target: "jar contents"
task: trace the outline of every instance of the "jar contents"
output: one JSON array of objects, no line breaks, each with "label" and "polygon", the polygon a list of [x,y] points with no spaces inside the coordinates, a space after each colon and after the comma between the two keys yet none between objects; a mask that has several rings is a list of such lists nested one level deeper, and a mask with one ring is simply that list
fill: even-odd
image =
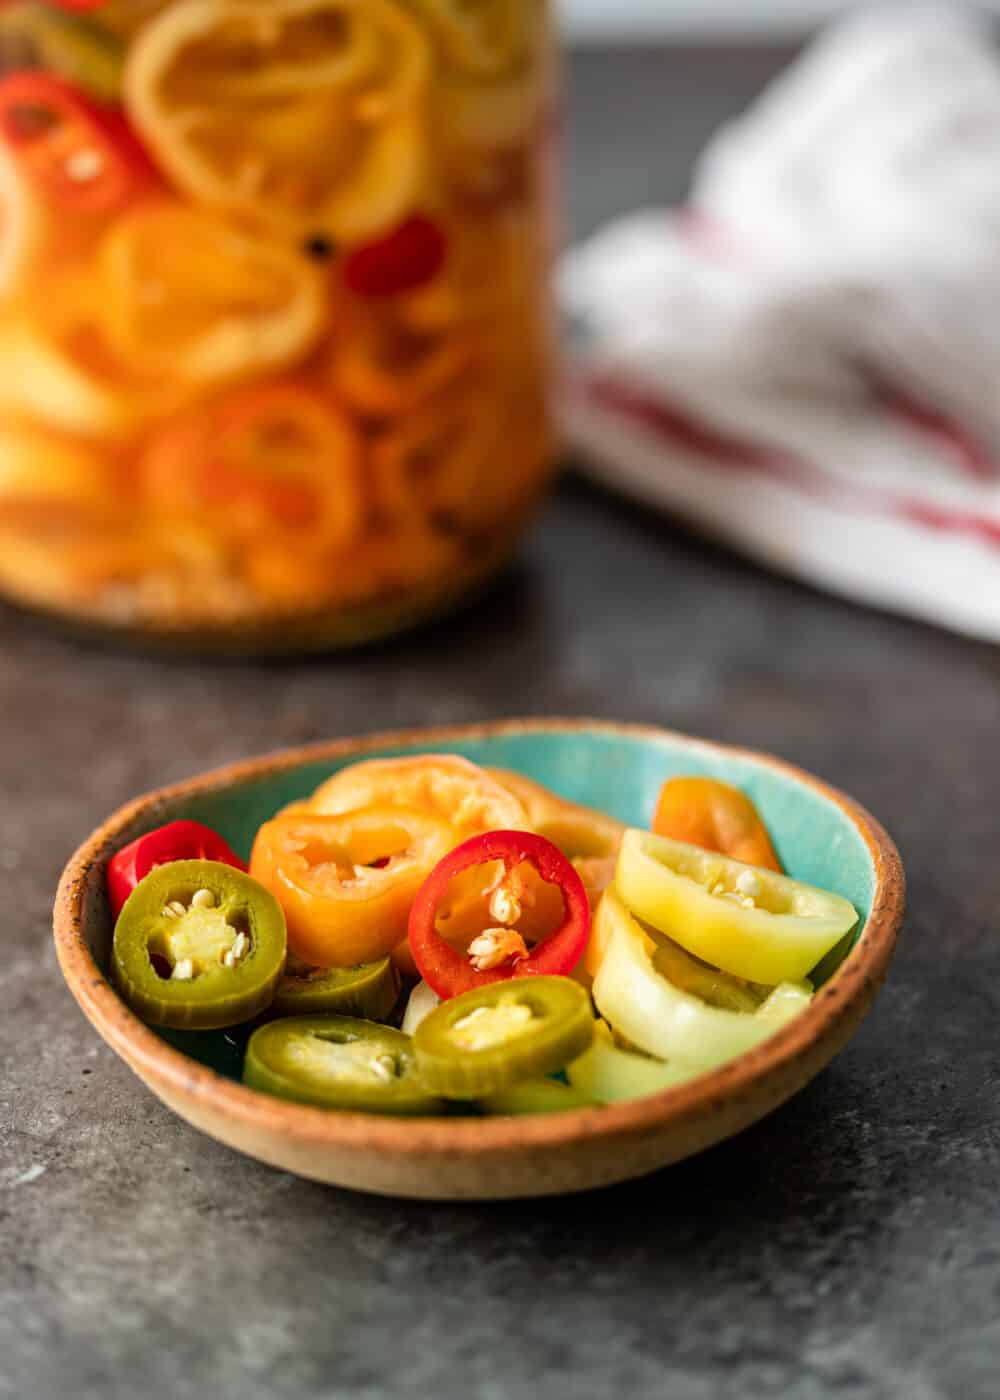
[{"label": "jar contents", "polygon": [[23,602],[89,621],[153,631],[220,629],[315,614],[353,618],[344,635],[364,635],[364,609],[414,614],[499,564],[549,477],[547,258],[553,98],[544,4],[531,0],[64,0],[0,8],[0,589]]}]

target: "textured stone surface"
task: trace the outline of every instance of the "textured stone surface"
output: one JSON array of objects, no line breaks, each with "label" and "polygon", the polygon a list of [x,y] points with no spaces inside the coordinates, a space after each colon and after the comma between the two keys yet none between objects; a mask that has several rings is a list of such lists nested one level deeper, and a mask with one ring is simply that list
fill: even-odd
[{"label": "textured stone surface", "polygon": [[[395,644],[346,658],[266,667],[157,660],[70,643],[0,612],[0,878],[6,916],[0,928],[0,1396],[28,1400],[317,1400],[390,1396],[442,1400],[744,1400],[752,1396],[994,1400],[1000,1363],[1000,1177],[998,880],[992,795],[1000,784],[1000,652],[830,600],[694,542],[669,524],[572,483],[561,490],[502,587],[466,615]],[[363,1198],[301,1182],[238,1157],[171,1117],[96,1038],[64,992],[49,943],[49,908],[59,870],[72,845],[115,805],[147,787],[268,748],[384,726],[545,712],[645,720],[777,751],[851,791],[883,819],[900,843],[910,876],[910,914],[892,976],[871,1020],[836,1063],[790,1105],[741,1138],[639,1184],[565,1201],[455,1207]],[[715,119],[744,100],[777,59],[767,55],[710,59],[596,58],[581,62],[575,217],[584,226],[659,177],[676,194],[688,155]],[[674,123],[668,149],[656,141],[654,111]],[[611,143],[611,119],[634,139]]]}]

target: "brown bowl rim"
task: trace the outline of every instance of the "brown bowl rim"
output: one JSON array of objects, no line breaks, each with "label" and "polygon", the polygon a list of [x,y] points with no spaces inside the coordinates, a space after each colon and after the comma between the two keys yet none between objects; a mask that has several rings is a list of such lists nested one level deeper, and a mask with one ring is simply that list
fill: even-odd
[{"label": "brown bowl rim", "polygon": [[[171,1093],[196,1100],[213,1113],[249,1129],[279,1135],[313,1148],[374,1150],[413,1158],[436,1152],[470,1159],[511,1150],[563,1149],[588,1139],[632,1136],[697,1119],[744,1095],[761,1079],[784,1075],[810,1046],[836,1034],[839,1021],[851,1017],[853,1004],[880,987],[894,951],[905,905],[905,878],[899,851],[882,825],[858,802],[800,768],[764,752],[690,736],[661,726],[594,719],[545,717],[403,729],[310,744],[239,761],[151,791],[118,808],[77,849],[62,873],[54,907],[54,936],[59,965],[71,993],[104,1040],[143,1077],[165,1084]],[[130,1011],[97,965],[83,935],[82,907],[92,873],[116,847],[121,830],[161,802],[214,791],[317,761],[335,761],[413,743],[447,748],[451,742],[508,734],[575,730],[679,741],[710,753],[739,757],[771,767],[809,787],[842,810],[866,842],[876,881],[870,913],[859,940],[807,1009],[754,1050],[688,1083],[620,1104],[521,1117],[400,1119],[309,1107],[271,1097],[232,1081],[167,1044]]]}]

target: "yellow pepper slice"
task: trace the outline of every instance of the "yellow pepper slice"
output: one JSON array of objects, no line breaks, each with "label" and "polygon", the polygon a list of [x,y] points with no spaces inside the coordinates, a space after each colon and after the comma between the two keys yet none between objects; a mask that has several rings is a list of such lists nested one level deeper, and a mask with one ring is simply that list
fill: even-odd
[{"label": "yellow pepper slice", "polygon": [[415,200],[426,169],[426,139],[422,101],[431,67],[430,47],[419,24],[391,0],[224,0],[178,0],[142,30],[129,51],[124,80],[127,110],[164,170],[184,193],[200,202],[269,224],[291,235],[328,235],[342,242],[360,241],[390,226]]},{"label": "yellow pepper slice", "polygon": [[422,811],[399,807],[367,807],[340,815],[298,814],[280,816],[264,824],[258,832],[251,857],[250,873],[276,896],[286,915],[289,947],[296,956],[316,967],[351,967],[386,956],[405,937],[410,907],[425,877],[456,842],[454,831],[441,819]]},{"label": "yellow pepper slice", "polygon": [[616,887],[632,913],[669,936],[696,957],[738,977],[769,985],[802,979],[857,922],[857,911],[844,897],[676,840],[633,829],[625,833],[616,873]]},{"label": "yellow pepper slice", "polygon": [[115,354],[145,373],[171,375],[201,384],[241,378],[290,363],[305,354],[322,330],[327,312],[326,290],[320,270],[289,248],[223,222],[217,215],[176,202],[162,201],[141,206],[114,224],[98,250],[99,293],[107,335]]},{"label": "yellow pepper slice", "polygon": [[656,971],[652,961],[654,945],[627,909],[617,891],[612,887],[603,896],[595,918],[608,948],[594,982],[593,995],[600,1014],[635,1046],[676,1066],[705,1072],[757,1046],[810,1003],[811,991],[805,984],[785,983],[779,985],[754,1014],[715,1008],[675,986]]}]

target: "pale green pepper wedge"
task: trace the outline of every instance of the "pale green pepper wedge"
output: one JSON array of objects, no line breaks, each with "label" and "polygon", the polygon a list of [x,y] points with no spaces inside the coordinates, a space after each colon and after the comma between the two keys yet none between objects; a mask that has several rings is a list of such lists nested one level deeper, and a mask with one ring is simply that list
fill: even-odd
[{"label": "pale green pepper wedge", "polygon": [[612,1033],[604,1021],[597,1023],[593,1044],[585,1053],[566,1067],[566,1074],[573,1089],[592,1102],[605,1105],[647,1096],[684,1083],[696,1076],[697,1071],[626,1050],[614,1044]]},{"label": "pale green pepper wedge", "polygon": [[808,1006],[813,992],[806,982],[780,984],[752,1014],[712,1006],[676,986],[657,972],[653,961],[655,947],[612,886],[603,896],[595,917],[605,954],[593,986],[593,997],[602,1017],[640,1049],[669,1063],[697,1071],[709,1070],[759,1045],[795,1015]]}]

